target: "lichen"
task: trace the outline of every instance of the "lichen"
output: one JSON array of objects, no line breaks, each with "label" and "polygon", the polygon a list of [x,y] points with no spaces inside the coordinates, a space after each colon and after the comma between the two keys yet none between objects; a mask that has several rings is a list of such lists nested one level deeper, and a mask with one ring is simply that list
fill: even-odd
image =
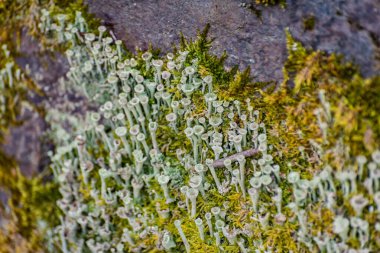
[{"label": "lichen", "polygon": [[[87,94],[101,120],[91,111],[84,117],[67,115],[57,110],[47,111],[47,121],[52,122],[52,138],[58,147],[51,156],[53,176],[62,196],[56,207],[51,205],[57,196],[53,193],[44,201],[54,215],[61,209],[60,224],[37,208],[38,202],[56,187],[55,183],[43,184],[41,179],[26,180],[17,171],[14,181],[5,183],[6,177],[0,174],[0,178],[14,193],[11,205],[15,213],[22,212],[13,227],[22,228],[16,232],[31,242],[41,240],[32,236],[38,220],[49,221],[47,242],[37,242],[39,246],[50,245],[49,251],[103,251],[170,252],[182,252],[190,248],[192,252],[217,252],[222,249],[228,252],[241,252],[252,250],[283,252],[308,252],[330,250],[360,249],[377,252],[380,248],[379,235],[379,173],[380,153],[378,144],[380,139],[379,114],[380,77],[363,78],[356,67],[344,61],[341,56],[306,49],[287,32],[288,59],[284,66],[284,81],[279,85],[275,82],[259,83],[250,78],[250,69],[240,72],[236,66],[228,71],[224,68],[225,54],[218,58],[209,52],[212,41],[207,36],[208,26],[192,41],[182,36],[179,48],[165,56],[151,50],[151,59],[143,60],[144,51],[133,55],[124,48],[120,49],[113,40],[97,49],[94,42],[99,34],[96,26],[88,26],[76,39],[65,38],[56,46],[60,30],[43,23],[41,27],[46,45],[80,55],[70,62],[71,68],[67,79],[63,81],[68,89]],[[213,174],[210,162],[205,158],[218,160],[216,149],[212,149],[208,139],[197,140],[191,137],[194,131],[202,132],[202,128],[208,132],[219,131],[223,138],[214,143],[220,142],[226,158],[252,147],[261,150],[239,161],[231,161],[232,169],[226,163]],[[51,7],[50,18],[56,19],[63,9],[74,27],[81,27],[73,15],[74,5],[63,3],[56,9]],[[151,82],[158,86],[163,82],[162,90],[171,95],[171,101],[182,101],[178,109],[186,113],[177,112],[176,105],[161,97],[154,97],[157,89],[149,90]],[[95,69],[98,59],[96,50],[103,50],[117,57],[114,64],[108,59]],[[120,126],[136,132],[135,124],[145,135],[138,141],[131,136],[133,132],[114,131]],[[123,108],[123,97],[132,102],[132,97],[141,103],[140,109]],[[212,226],[222,225],[218,234],[209,233],[208,213],[212,214]],[[195,218],[202,219],[204,227],[204,242],[195,223]],[[205,194],[201,193],[193,176],[201,176]],[[245,127],[250,137],[245,145],[240,138]],[[147,119],[157,122],[158,128],[154,135]],[[169,81],[160,79],[163,71],[170,72]],[[218,122],[218,114],[222,120],[221,126],[212,126],[211,120]],[[143,108],[144,96],[148,96],[148,111]],[[144,137],[153,152],[145,150]],[[213,108],[207,100],[221,102]],[[135,150],[128,154],[127,143]],[[123,79],[123,70],[128,72],[128,79]],[[0,242],[9,243],[9,239],[0,238]],[[164,116],[175,114],[174,120]],[[130,110],[133,125],[127,116]],[[31,187],[33,196],[25,190]],[[85,44],[86,34],[91,42]],[[195,207],[195,214],[187,210]],[[155,134],[158,147],[154,147]],[[201,86],[192,88],[198,81]],[[203,172],[202,165],[210,170]]]}]

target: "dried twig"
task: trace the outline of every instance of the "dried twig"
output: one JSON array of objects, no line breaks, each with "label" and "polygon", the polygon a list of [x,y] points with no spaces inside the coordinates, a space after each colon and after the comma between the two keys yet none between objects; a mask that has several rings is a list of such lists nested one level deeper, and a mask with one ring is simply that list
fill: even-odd
[{"label": "dried twig", "polygon": [[258,150],[254,148],[252,148],[232,155],[221,159],[219,159],[213,162],[213,167],[216,168],[224,167],[224,161],[227,159],[229,159],[233,161],[236,161],[238,156],[240,155],[244,155],[246,158],[249,157],[250,157],[258,153]]}]

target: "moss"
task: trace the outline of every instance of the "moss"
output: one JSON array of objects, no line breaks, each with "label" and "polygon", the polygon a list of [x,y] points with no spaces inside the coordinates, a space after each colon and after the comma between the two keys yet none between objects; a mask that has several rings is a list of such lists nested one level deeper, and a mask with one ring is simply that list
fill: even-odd
[{"label": "moss", "polygon": [[[232,67],[231,70],[227,71],[224,66],[225,61],[227,58],[227,53],[225,52],[219,57],[209,53],[213,40],[208,37],[208,35],[210,28],[210,24],[207,24],[203,30],[198,32],[197,36],[195,40],[187,39],[181,33],[180,40],[180,49],[185,50],[189,52],[188,59],[198,58],[199,72],[203,77],[212,73],[214,79],[217,86],[222,86],[232,81],[234,77],[238,70],[237,66]],[[191,64],[188,61],[187,64]]]},{"label": "moss", "polygon": [[277,253],[278,252],[300,251],[295,242],[292,236],[295,229],[294,226],[286,222],[284,226],[275,226],[271,228],[264,230],[264,231],[266,238],[265,245],[268,247],[275,248]]},{"label": "moss", "polygon": [[[54,204],[58,199],[57,185],[53,183],[46,183],[41,176],[30,179],[23,176],[18,169],[8,170],[0,168],[0,184],[1,188],[9,197],[7,207],[1,206],[0,211],[2,217],[9,225],[0,229],[0,246],[3,252],[14,252],[13,250],[17,248],[22,252],[40,252],[45,249],[44,238],[44,232],[51,227],[58,224],[57,210]],[[41,223],[45,223],[44,228],[41,227]]]},{"label": "moss", "polygon": [[304,32],[305,31],[312,31],[314,28],[316,24],[316,19],[314,15],[310,15],[306,17],[305,17],[303,21]]},{"label": "moss", "polygon": [[54,0],[53,3],[55,3],[49,7],[52,9],[52,14],[57,13],[64,13],[68,15],[68,21],[72,21],[75,17],[76,12],[81,12],[87,23],[88,27],[89,30],[93,30],[93,31],[97,30],[97,29],[100,24],[100,20],[96,18],[95,17],[95,16],[88,11],[88,7],[84,0]]},{"label": "moss", "polygon": [[251,0],[255,3],[259,5],[270,6],[279,5],[284,8],[285,6],[286,8],[286,0]]},{"label": "moss", "polygon": [[240,4],[240,6],[248,9],[253,14],[262,22],[263,22],[262,17],[262,12],[264,8],[268,7],[279,6],[282,8],[286,8],[286,0],[251,0],[249,4],[243,3]]}]

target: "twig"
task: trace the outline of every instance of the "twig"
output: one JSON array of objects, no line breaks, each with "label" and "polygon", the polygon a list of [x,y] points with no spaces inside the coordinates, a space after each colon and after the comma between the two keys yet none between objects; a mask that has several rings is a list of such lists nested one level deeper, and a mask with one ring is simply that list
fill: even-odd
[{"label": "twig", "polygon": [[226,159],[230,159],[232,161],[236,161],[238,156],[240,155],[244,155],[245,158],[253,156],[258,153],[258,150],[254,148],[252,148],[232,155],[221,159],[219,159],[213,162],[213,167],[216,168],[224,167],[224,162]]}]

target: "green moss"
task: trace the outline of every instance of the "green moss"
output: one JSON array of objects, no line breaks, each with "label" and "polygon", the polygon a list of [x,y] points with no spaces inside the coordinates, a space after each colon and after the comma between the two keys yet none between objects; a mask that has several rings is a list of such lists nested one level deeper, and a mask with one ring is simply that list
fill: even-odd
[{"label": "green moss", "polygon": [[[7,207],[0,206],[0,212],[3,220],[8,222],[8,227],[3,227],[0,231],[0,246],[3,252],[12,252],[17,249],[23,252],[39,252],[45,248],[44,240],[45,236],[44,233],[50,228],[58,225],[58,211],[54,203],[59,199],[56,183],[45,183],[42,175],[31,179],[24,177],[18,169],[6,170],[0,167],[0,184],[2,191],[9,196]],[[43,222],[45,227],[40,227]]]},{"label": "green moss", "polygon": [[286,0],[251,0],[255,3],[260,5],[269,6],[279,5],[284,8],[285,6],[286,8]]},{"label": "green moss", "polygon": [[[210,28],[210,24],[207,24],[203,31],[199,31],[195,40],[187,39],[181,33],[180,42],[180,49],[185,50],[189,52],[187,59],[191,59],[198,58],[199,72],[203,77],[212,73],[215,82],[217,86],[221,86],[225,85],[233,80],[235,75],[238,70],[238,66],[231,67],[231,70],[227,71],[224,66],[225,61],[228,57],[226,51],[219,57],[209,53],[213,40],[208,37],[208,33]],[[191,64],[188,61],[187,64]]]},{"label": "green moss", "polygon": [[303,23],[304,31],[312,31],[314,28],[316,23],[316,19],[314,15],[310,15],[304,18]]},{"label": "green moss", "polygon": [[88,29],[93,31],[97,30],[97,29],[100,24],[100,20],[96,18],[93,14],[89,13],[88,8],[88,6],[86,5],[84,0],[54,0],[54,5],[50,6],[52,13],[52,14],[57,13],[64,13],[68,15],[68,21],[73,21],[74,17],[75,19],[76,12],[81,12],[87,23],[88,27]]}]

